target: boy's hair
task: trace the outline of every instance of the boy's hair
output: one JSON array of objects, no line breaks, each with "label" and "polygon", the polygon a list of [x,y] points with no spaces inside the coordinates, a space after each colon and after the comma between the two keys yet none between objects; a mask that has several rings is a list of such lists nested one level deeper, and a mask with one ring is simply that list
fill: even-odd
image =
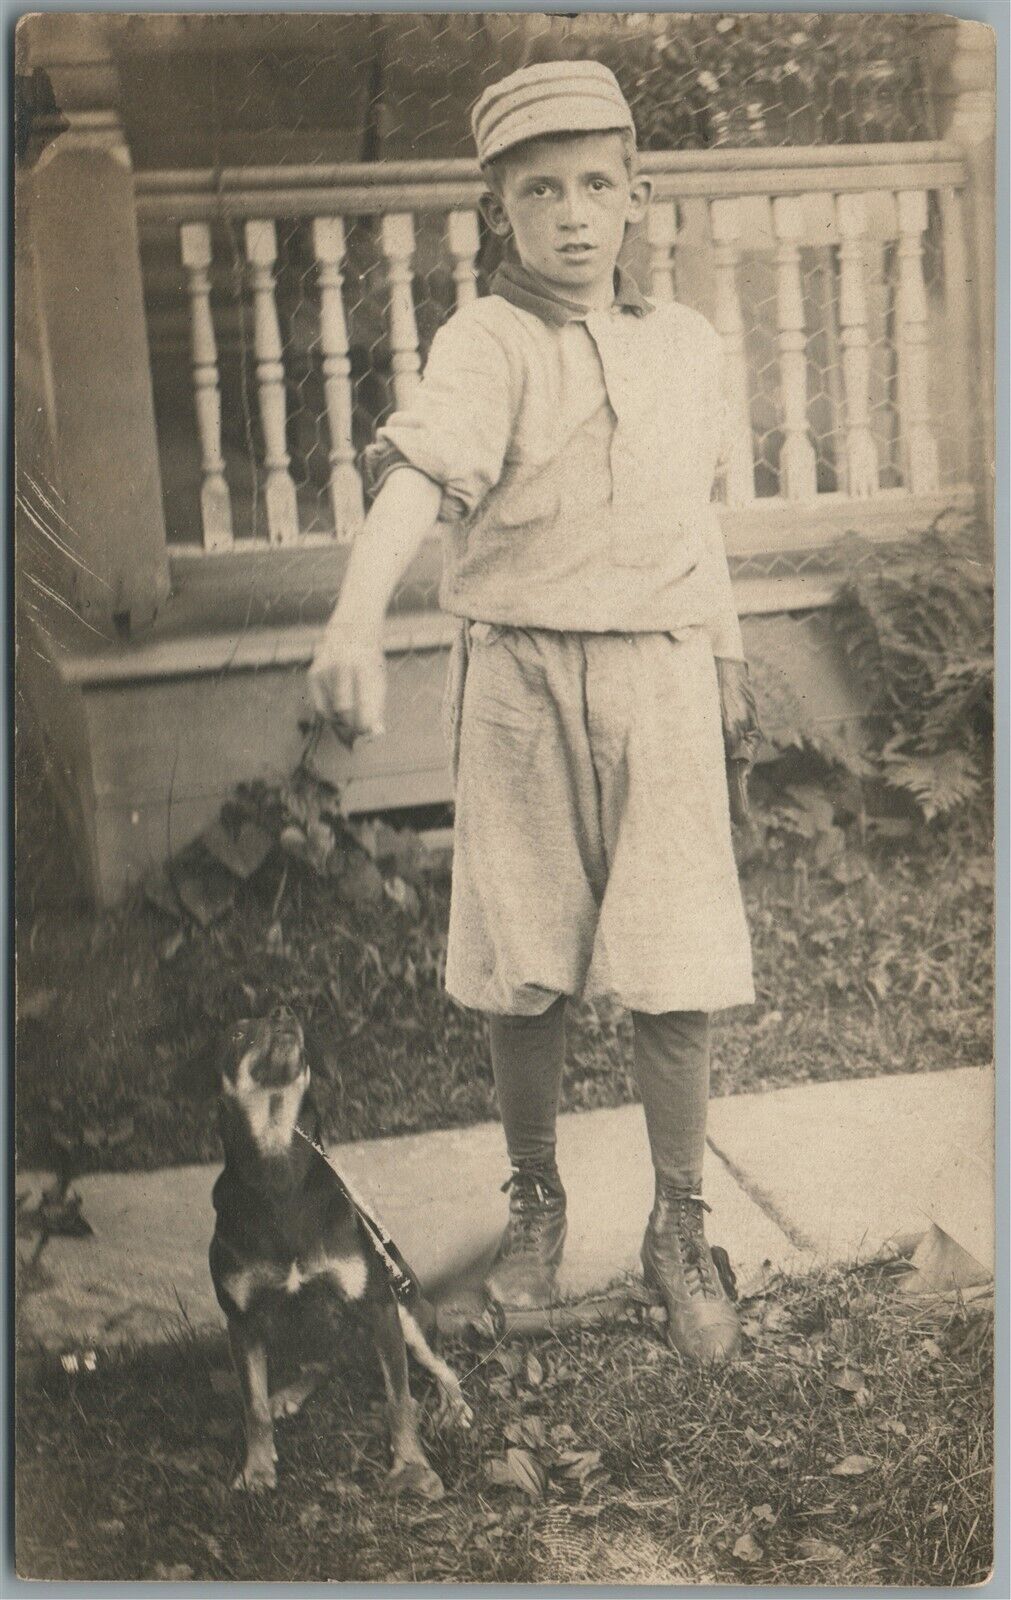
[{"label": "boy's hair", "polygon": [[630,179],[634,176],[637,156],[637,148],[634,135],[626,128],[585,131],[579,130],[560,132],[536,136],[512,146],[501,154],[482,164],[481,171],[489,190],[500,198],[503,191],[505,172],[511,162],[533,143],[559,143],[563,141],[597,136],[597,132],[613,132],[620,138],[622,146],[622,158]]}]

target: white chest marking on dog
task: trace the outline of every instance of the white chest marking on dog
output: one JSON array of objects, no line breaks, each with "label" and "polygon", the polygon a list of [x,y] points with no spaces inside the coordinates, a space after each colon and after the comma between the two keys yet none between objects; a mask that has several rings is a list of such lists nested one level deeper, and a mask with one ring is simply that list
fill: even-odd
[{"label": "white chest marking on dog", "polygon": [[297,1262],[293,1262],[284,1285],[285,1290],[291,1294],[297,1293],[300,1289],[304,1280],[298,1266]]},{"label": "white chest marking on dog", "polygon": [[224,1278],[222,1286],[241,1311],[245,1311],[255,1290],[263,1286],[266,1281],[262,1273],[249,1269],[245,1269]]},{"label": "white chest marking on dog", "polygon": [[327,1262],[325,1270],[335,1278],[341,1291],[349,1301],[357,1301],[363,1296],[367,1281],[367,1266],[364,1260],[358,1257],[330,1258]]}]

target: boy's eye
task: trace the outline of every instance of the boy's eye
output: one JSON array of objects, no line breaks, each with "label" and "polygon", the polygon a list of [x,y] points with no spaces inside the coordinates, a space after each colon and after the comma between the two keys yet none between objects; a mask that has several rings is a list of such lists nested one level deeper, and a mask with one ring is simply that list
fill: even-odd
[{"label": "boy's eye", "polygon": [[596,178],[591,181],[590,187],[595,192],[602,192],[610,187],[609,183],[606,179],[600,178]]}]

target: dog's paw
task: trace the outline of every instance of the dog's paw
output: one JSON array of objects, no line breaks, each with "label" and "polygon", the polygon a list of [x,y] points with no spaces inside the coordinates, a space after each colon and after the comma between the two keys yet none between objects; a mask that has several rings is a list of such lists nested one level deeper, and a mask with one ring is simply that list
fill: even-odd
[{"label": "dog's paw", "polygon": [[411,1494],[430,1501],[441,1500],[445,1492],[443,1484],[437,1473],[427,1464],[420,1462],[403,1462],[394,1466],[385,1479],[385,1490],[387,1494],[396,1495]]},{"label": "dog's paw", "polygon": [[474,1418],[473,1411],[459,1392],[443,1391],[435,1417],[436,1424],[441,1429],[455,1428],[464,1431],[471,1429]]},{"label": "dog's paw", "polygon": [[248,1461],[233,1480],[232,1489],[239,1492],[257,1493],[276,1489],[277,1478],[275,1462],[276,1459]]}]

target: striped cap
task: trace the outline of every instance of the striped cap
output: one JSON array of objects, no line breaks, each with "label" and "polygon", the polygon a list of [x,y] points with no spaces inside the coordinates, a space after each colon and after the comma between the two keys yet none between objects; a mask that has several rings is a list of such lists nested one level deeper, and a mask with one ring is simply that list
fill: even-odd
[{"label": "striped cap", "polygon": [[636,137],[632,114],[613,73],[604,64],[590,60],[548,62],[520,69],[486,89],[473,108],[471,120],[478,158],[482,165],[523,141],[552,134],[626,130]]}]

